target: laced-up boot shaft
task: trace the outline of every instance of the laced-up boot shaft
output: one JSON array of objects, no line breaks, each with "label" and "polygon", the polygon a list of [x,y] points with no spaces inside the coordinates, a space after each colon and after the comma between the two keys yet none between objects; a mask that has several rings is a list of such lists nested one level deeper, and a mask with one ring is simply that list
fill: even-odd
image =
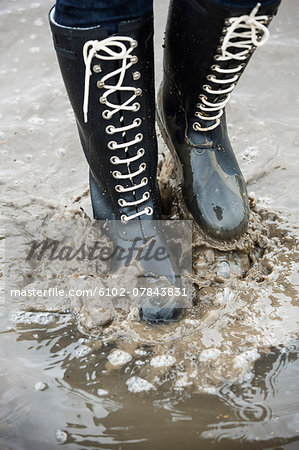
[{"label": "laced-up boot shaft", "polygon": [[171,0],[165,36],[164,69],[165,76],[170,84],[170,89],[173,85],[181,103],[188,116],[189,125],[198,131],[208,131],[218,126],[223,115],[223,111],[230,98],[231,94],[255,49],[265,44],[269,37],[268,27],[279,6],[280,0],[267,7],[263,7],[258,3],[253,9],[233,8],[222,6],[210,0],[187,0],[183,2]]},{"label": "laced-up boot shaft", "polygon": [[50,21],[59,63],[67,91],[74,111],[82,145],[90,167],[91,179],[91,194],[95,218],[101,219],[116,219],[125,223],[137,218],[160,218],[160,209],[159,194],[156,181],[157,149],[154,120],[153,25],[151,13],[138,20],[120,23],[118,34],[111,36],[101,27],[82,29],[63,27],[54,22],[52,9]]},{"label": "laced-up boot shaft", "polygon": [[[196,131],[209,131],[219,126],[224,108],[230,99],[231,94],[256,47],[264,45],[267,41],[270,35],[267,26],[270,22],[273,16],[265,15],[257,15],[261,5],[259,2],[250,14],[244,14],[238,17],[231,17],[225,19],[224,25],[217,49],[217,53],[213,57],[215,62],[210,67],[210,73],[206,75],[207,84],[202,85],[201,92],[198,97],[199,101],[195,115],[201,122],[196,122],[192,125]],[[206,122],[215,121],[211,125],[203,126],[202,121]]]}]

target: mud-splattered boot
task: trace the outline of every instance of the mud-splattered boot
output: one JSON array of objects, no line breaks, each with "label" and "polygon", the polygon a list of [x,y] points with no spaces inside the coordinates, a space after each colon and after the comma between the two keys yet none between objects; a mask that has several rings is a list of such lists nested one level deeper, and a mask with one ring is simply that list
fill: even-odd
[{"label": "mud-splattered boot", "polygon": [[[167,247],[163,237],[154,222],[161,218],[159,190],[157,183],[157,145],[155,131],[154,68],[153,61],[153,25],[152,14],[148,14],[139,19],[120,23],[118,27],[118,33],[110,36],[102,26],[87,28],[74,28],[61,26],[54,21],[54,9],[51,9],[49,18],[55,47],[62,75],[70,101],[74,111],[81,141],[90,169],[90,187],[93,210],[95,219],[114,221],[108,228],[115,245],[127,251],[137,241],[154,239],[157,247]],[[141,318],[153,321],[171,321],[179,318],[181,311],[174,302],[164,298],[157,298],[153,304],[150,299],[141,309]],[[177,270],[169,255],[160,265],[153,259],[142,262],[145,272],[156,276],[165,275],[172,286],[176,284]]]},{"label": "mud-splattered boot", "polygon": [[225,107],[255,48],[264,44],[269,36],[268,26],[279,5],[280,1],[264,7],[259,4],[250,9],[223,6],[211,0],[171,0],[165,38],[164,63],[164,77],[158,96],[158,118],[162,134],[168,145],[178,159],[178,165],[181,170],[181,181],[184,199],[194,218],[206,233],[217,239],[230,239],[238,237],[246,230],[249,216],[249,207],[245,182],[232,149],[226,128]]}]

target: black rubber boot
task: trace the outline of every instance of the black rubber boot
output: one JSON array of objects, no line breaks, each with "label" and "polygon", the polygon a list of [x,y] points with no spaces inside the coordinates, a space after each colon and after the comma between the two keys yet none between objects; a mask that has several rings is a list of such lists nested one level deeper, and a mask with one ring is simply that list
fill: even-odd
[{"label": "black rubber boot", "polygon": [[278,8],[280,1],[266,7],[257,6],[252,9],[225,7],[210,0],[171,0],[165,38],[164,63],[164,78],[158,94],[158,119],[162,134],[168,145],[178,159],[181,170],[181,180],[184,199],[194,218],[206,233],[217,239],[230,239],[238,237],[246,230],[249,216],[249,207],[245,182],[232,149],[227,131],[224,107],[229,99],[230,95],[256,47],[263,44],[267,40],[269,33],[267,27]]},{"label": "black rubber boot", "polygon": [[[163,235],[157,228],[155,219],[161,219],[159,190],[157,183],[157,146],[155,129],[154,78],[153,49],[153,26],[152,13],[139,19],[119,24],[118,33],[108,37],[107,31],[99,26],[85,29],[65,27],[54,22],[54,7],[49,17],[55,47],[62,75],[69,98],[74,111],[82,145],[90,168],[90,187],[94,218],[101,220],[109,219],[108,233],[116,245],[126,250],[132,247],[134,241],[145,242],[154,239],[156,247],[166,247]],[[170,321],[179,319],[182,310],[176,304],[165,298],[146,299],[146,306],[142,307],[140,313],[142,318],[153,321]],[[155,277],[165,275],[171,285],[178,285],[176,266],[169,255],[160,265],[153,259],[141,262],[147,275]],[[124,263],[114,259],[114,270]]]}]

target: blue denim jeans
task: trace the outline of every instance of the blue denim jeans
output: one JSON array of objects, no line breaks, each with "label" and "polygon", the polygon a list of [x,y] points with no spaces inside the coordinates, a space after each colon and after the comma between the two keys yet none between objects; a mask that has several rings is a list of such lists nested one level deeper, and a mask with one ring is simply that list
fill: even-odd
[{"label": "blue denim jeans", "polygon": [[[55,21],[62,25],[74,27],[88,27],[101,25],[107,29],[110,34],[117,32],[117,26],[120,21],[131,20],[140,17],[153,9],[153,0],[57,0],[55,8]],[[211,0],[211,1],[228,6],[243,7],[245,8],[254,7],[258,1],[263,5],[267,5],[273,3],[277,0]]]},{"label": "blue denim jeans", "polygon": [[74,27],[88,27],[100,25],[106,28],[109,34],[117,32],[117,27],[119,22],[127,20],[132,20],[142,16],[152,10],[153,6],[153,0],[56,0],[54,21],[62,25]]}]

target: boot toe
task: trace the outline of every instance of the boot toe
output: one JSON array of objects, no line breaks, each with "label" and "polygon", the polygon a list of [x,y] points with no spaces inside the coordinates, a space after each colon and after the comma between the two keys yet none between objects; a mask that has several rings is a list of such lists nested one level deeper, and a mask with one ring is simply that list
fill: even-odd
[{"label": "boot toe", "polygon": [[209,198],[201,197],[195,199],[190,208],[194,216],[200,224],[203,230],[209,235],[219,240],[219,239],[228,240],[236,238],[243,234],[246,230],[249,218],[249,208],[247,198],[246,196],[234,194],[223,190],[220,202],[219,199],[214,201]]}]

